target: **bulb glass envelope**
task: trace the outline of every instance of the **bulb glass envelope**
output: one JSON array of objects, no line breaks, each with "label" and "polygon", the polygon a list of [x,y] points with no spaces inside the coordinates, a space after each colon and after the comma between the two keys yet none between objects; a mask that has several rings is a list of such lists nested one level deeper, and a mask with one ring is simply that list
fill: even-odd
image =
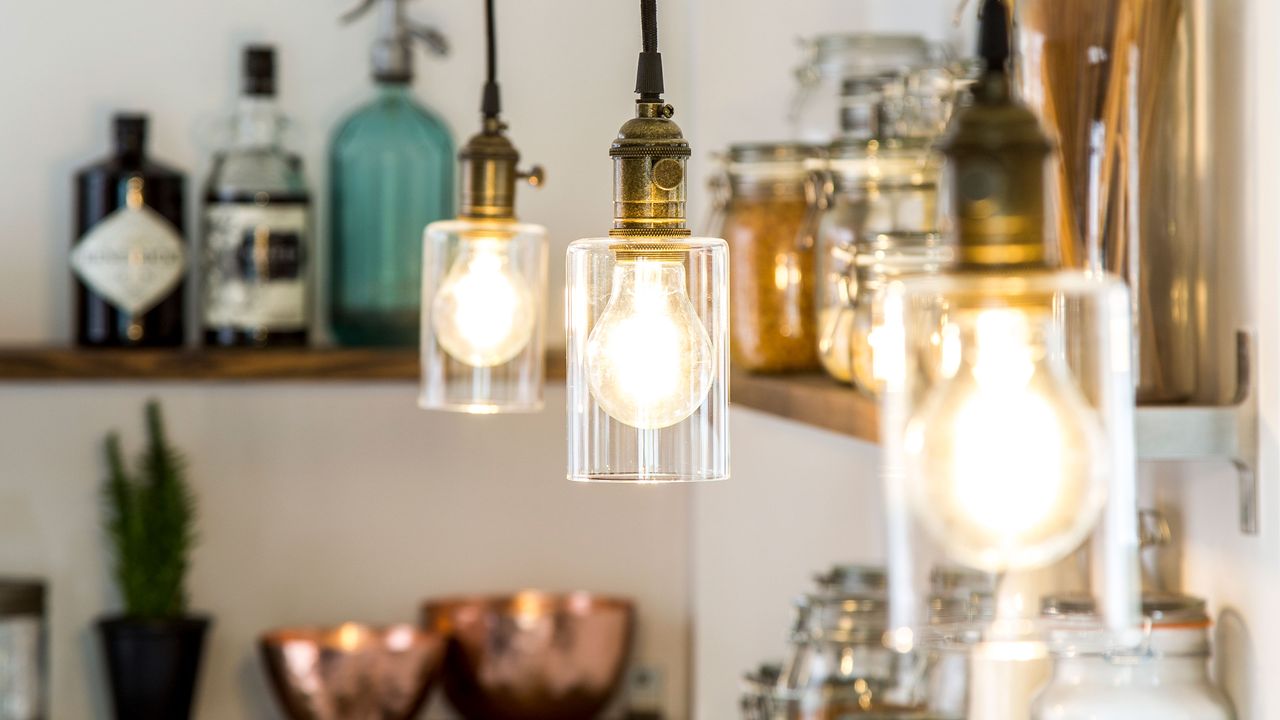
[{"label": "bulb glass envelope", "polygon": [[539,411],[543,405],[547,232],[542,226],[502,220],[459,220],[432,223],[425,230],[421,346],[422,379],[419,404],[423,408],[461,411],[479,414]]},{"label": "bulb glass envelope", "polygon": [[570,246],[567,258],[567,297],[568,477],[576,481],[661,482],[716,480],[728,478],[728,368],[727,245],[720,239],[625,240],[601,238],[580,240]]},{"label": "bulb glass envelope", "polygon": [[[1044,641],[1037,619],[1043,595],[1085,591],[1098,599],[1101,636],[1128,645],[1140,626],[1133,383],[1131,372],[1131,319],[1128,290],[1120,280],[1071,271],[1030,270],[1017,272],[973,270],[892,282],[886,290],[884,342],[877,345],[877,361],[886,371],[881,410],[892,612],[890,641],[904,649],[926,637],[1018,643]],[[994,617],[972,622],[969,627],[927,628],[920,603],[929,567],[943,562],[995,573],[1000,579]]]}]

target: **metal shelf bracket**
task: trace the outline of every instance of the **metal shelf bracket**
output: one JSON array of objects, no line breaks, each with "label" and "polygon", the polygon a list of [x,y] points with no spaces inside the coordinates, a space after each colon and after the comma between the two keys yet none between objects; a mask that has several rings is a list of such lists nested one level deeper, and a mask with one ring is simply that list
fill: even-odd
[{"label": "metal shelf bracket", "polygon": [[1237,334],[1237,390],[1232,404],[1221,406],[1154,406],[1137,408],[1135,435],[1138,459],[1167,461],[1221,459],[1231,462],[1238,472],[1240,532],[1249,535],[1258,535],[1258,493],[1257,470],[1259,458],[1259,399],[1253,376],[1255,350],[1252,333],[1240,330]]}]

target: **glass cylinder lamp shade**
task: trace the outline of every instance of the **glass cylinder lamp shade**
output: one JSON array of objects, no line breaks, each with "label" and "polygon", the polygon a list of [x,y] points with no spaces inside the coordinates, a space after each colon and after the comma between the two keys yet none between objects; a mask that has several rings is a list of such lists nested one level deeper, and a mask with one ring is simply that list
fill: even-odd
[{"label": "glass cylinder lamp shade", "polygon": [[694,238],[645,243],[603,238],[579,240],[570,246],[567,259],[567,374],[569,422],[568,477],[575,481],[662,482],[717,480],[728,478],[728,369],[727,246],[722,239]]},{"label": "glass cylinder lamp shade", "polygon": [[542,409],[543,399],[547,234],[542,226],[503,220],[463,219],[433,223],[425,229],[421,342],[422,385],[418,404],[423,408],[486,414],[505,412],[533,412]]},{"label": "glass cylinder lamp shade", "polygon": [[[1105,508],[1117,508],[1120,516],[1134,513],[1133,386],[1131,371],[1131,320],[1128,290],[1118,279],[1079,272],[1046,270],[1021,273],[975,271],[907,279],[890,284],[885,297],[886,333],[892,334],[893,357],[885,358],[886,379],[882,407],[888,467],[904,486],[902,495],[914,517],[952,561],[995,574],[1047,567],[1079,548],[1101,522]],[[1133,579],[1123,571],[1113,582],[1127,586]],[[1117,570],[1128,560],[1117,554]]]}]

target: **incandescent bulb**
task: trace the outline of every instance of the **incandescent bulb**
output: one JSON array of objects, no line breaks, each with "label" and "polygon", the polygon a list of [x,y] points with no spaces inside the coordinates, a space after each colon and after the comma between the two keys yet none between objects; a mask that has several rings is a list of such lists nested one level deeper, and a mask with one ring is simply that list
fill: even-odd
[{"label": "incandescent bulb", "polygon": [[657,429],[672,426],[687,418],[702,405],[714,378],[711,341],[687,294],[684,265],[678,261],[626,260],[615,264],[610,298],[605,309],[589,335],[587,351],[587,371],[590,388],[597,402],[612,418],[638,429]]},{"label": "incandescent bulb", "polygon": [[1107,457],[1103,429],[1077,387],[1059,349],[1050,313],[1044,308],[991,308],[961,314],[947,334],[952,351],[943,353],[942,377],[905,428],[906,476],[915,512],[941,545],[967,565],[995,572],[1045,566],[1069,554],[1083,542],[1098,520],[1105,500]]},{"label": "incandescent bulb", "polygon": [[449,355],[462,362],[477,367],[492,367],[511,361],[528,345],[535,329],[537,306],[529,286],[520,273],[512,270],[507,241],[495,238],[465,239],[463,249],[451,267],[431,305],[432,324],[437,341]]}]

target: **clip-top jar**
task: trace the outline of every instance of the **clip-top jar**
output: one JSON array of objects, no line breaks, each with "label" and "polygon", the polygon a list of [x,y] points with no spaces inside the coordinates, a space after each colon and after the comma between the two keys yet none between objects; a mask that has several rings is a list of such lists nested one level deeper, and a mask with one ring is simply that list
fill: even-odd
[{"label": "clip-top jar", "polygon": [[946,268],[953,261],[953,250],[938,232],[887,232],[864,235],[856,246],[854,263],[855,267],[857,294],[854,303],[853,318],[849,341],[852,382],[857,389],[870,396],[876,395],[891,369],[884,367],[883,354],[878,358],[874,350],[885,332],[884,322],[883,291],[889,282],[911,276],[936,273]]},{"label": "clip-top jar", "polygon": [[[795,73],[798,85],[789,116],[795,137],[801,141],[825,144],[840,136],[852,117],[868,117],[878,100],[878,91],[884,79],[902,75],[914,69],[944,62],[945,50],[917,35],[871,34],[829,34],[801,40],[807,58]],[[851,81],[861,83],[861,113],[857,107],[851,108],[845,85]]]},{"label": "clip-top jar", "polygon": [[889,266],[911,265],[906,259],[912,252],[897,253],[898,244],[920,246],[915,253],[924,256],[913,270],[922,271],[939,265],[946,260],[939,237],[938,187],[940,163],[925,139],[841,141],[830,146],[826,172],[813,175],[810,179],[821,210],[817,219],[818,317],[818,352],[824,368],[835,378],[847,382],[853,381],[855,310],[859,293],[856,260],[858,248],[875,249],[885,257],[902,255],[902,262],[868,264],[868,275],[884,275]]},{"label": "clip-top jar", "polygon": [[887,626],[887,601],[884,569],[875,567],[842,566],[832,574],[819,578],[820,592],[809,597],[805,616],[807,626],[801,641],[793,641],[792,655],[784,667],[774,699],[774,717],[778,720],[823,720],[861,715],[877,717],[920,717],[926,710],[922,686],[918,681],[918,658],[912,654],[898,654],[884,646],[883,636]]},{"label": "clip-top jar", "polygon": [[718,234],[728,242],[732,282],[730,288],[733,311],[730,318],[731,356],[735,367],[754,372],[771,373],[811,370],[817,367],[814,299],[814,247],[799,240],[807,212],[805,189],[805,161],[815,155],[818,149],[801,143],[733,145],[730,149],[724,176],[715,181],[719,186],[724,219]]},{"label": "clip-top jar", "polygon": [[[1036,698],[1031,720],[1132,720],[1136,718],[1159,718],[1163,720],[1232,720],[1235,715],[1227,698],[1211,681],[1208,672],[1210,622],[1201,599],[1177,595],[1146,595],[1143,599],[1143,612],[1150,622],[1151,631],[1146,646],[1130,652],[1120,651],[1100,652],[1095,648],[1073,648],[1069,630],[1058,634],[1059,646],[1055,655],[1052,679]],[[1092,602],[1050,599],[1046,601],[1045,615],[1070,621],[1070,617],[1092,610]]]}]

